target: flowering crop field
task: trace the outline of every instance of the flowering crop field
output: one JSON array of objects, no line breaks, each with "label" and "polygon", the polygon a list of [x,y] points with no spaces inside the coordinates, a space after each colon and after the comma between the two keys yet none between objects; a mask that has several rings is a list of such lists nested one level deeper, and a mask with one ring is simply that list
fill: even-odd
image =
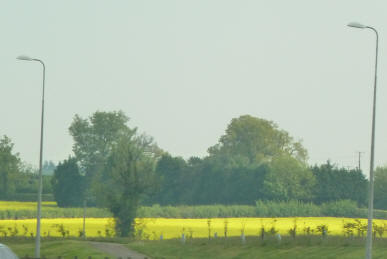
[{"label": "flowering crop field", "polygon": [[[41,219],[41,235],[45,237],[48,236],[80,236],[80,232],[83,228],[83,218],[61,218],[53,219]],[[36,219],[22,219],[20,220],[0,220],[0,235],[5,236],[35,236],[36,232]],[[106,236],[106,230],[107,228],[110,232],[113,228],[113,222],[112,218],[86,218],[86,234],[91,237]]]},{"label": "flowering crop field", "polygon": [[[348,218],[318,217],[299,217],[297,218],[223,218],[201,219],[177,219],[155,218],[144,218],[136,220],[137,231],[142,233],[142,239],[159,239],[161,234],[165,239],[179,238],[184,233],[186,237],[201,238],[205,238],[209,236],[209,231],[212,238],[216,233],[218,237],[224,236],[225,228],[227,228],[227,236],[240,236],[243,230],[246,236],[259,236],[263,227],[267,233],[271,230],[277,231],[282,235],[289,235],[289,230],[295,226],[297,235],[305,234],[307,233],[317,235],[322,233],[318,231],[318,226],[324,225],[328,228],[327,235],[344,235],[344,224],[349,223],[360,223],[363,228],[367,224],[366,219],[357,220]],[[80,236],[83,224],[83,218],[59,218],[55,219],[42,219],[41,223],[42,229],[41,236]],[[31,236],[35,235],[36,223],[36,219],[22,219],[20,220],[0,220],[0,236]],[[112,218],[86,218],[86,235],[89,237],[106,237],[114,234],[114,224]],[[387,220],[375,220],[375,224],[385,229],[387,225]],[[356,229],[352,234],[357,235]],[[387,233],[382,233],[385,237]]]},{"label": "flowering crop field", "polygon": [[[166,239],[179,238],[184,233],[186,237],[203,238],[216,235],[221,238],[227,231],[227,236],[240,236],[243,231],[246,236],[259,236],[264,228],[265,233],[279,233],[283,235],[289,235],[291,229],[296,229],[296,235],[308,234],[321,235],[323,225],[329,235],[365,235],[366,219],[361,219],[326,217],[313,217],[261,218],[251,217],[198,219],[160,218],[137,218],[136,223],[137,233],[144,239],[159,239],[161,235]],[[36,229],[36,202],[20,202],[0,201],[0,221],[0,236],[34,236]],[[83,228],[83,208],[58,208],[55,202],[42,202],[42,236],[80,236]],[[88,208],[86,213],[90,216],[86,220],[86,236],[91,237],[104,237],[114,235],[114,222],[107,210],[98,208]],[[387,220],[374,220],[375,224],[379,228],[378,236],[387,236]],[[343,225],[352,225],[346,230]]]}]

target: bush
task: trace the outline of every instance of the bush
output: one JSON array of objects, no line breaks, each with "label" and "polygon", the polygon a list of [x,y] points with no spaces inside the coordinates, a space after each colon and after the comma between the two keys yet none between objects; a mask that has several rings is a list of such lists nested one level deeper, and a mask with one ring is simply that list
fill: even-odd
[{"label": "bush", "polygon": [[305,203],[298,201],[291,200],[293,201],[286,201],[288,202],[282,201],[278,202],[270,201],[256,201],[256,217],[295,217],[300,216],[298,217],[305,216],[321,216],[321,208],[313,203]]},{"label": "bush", "polygon": [[[26,201],[24,202],[31,201],[37,201],[37,193],[15,193],[7,197],[7,201]],[[42,201],[54,201],[54,197],[53,194],[42,194]]]},{"label": "bush", "polygon": [[350,217],[354,218],[363,217],[365,216],[362,212],[357,206],[356,202],[355,201],[347,200],[341,200],[339,201],[331,202],[327,203],[323,203],[321,206],[321,212],[323,216],[342,217]]}]

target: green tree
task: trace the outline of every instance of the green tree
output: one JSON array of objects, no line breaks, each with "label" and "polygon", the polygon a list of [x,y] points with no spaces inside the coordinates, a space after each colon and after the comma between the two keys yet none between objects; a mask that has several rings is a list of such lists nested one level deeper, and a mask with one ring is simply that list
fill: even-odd
[{"label": "green tree", "polygon": [[185,184],[185,192],[190,193],[192,188],[191,200],[192,204],[225,204],[229,205],[234,204],[243,205],[241,204],[254,205],[257,200],[264,198],[262,194],[263,190],[263,181],[268,169],[266,165],[262,165],[254,168],[244,167],[223,168],[210,159],[204,159],[199,163],[189,164],[190,171],[192,171],[190,181]]},{"label": "green tree", "polygon": [[[19,196],[20,197],[26,197],[27,193],[31,197],[35,197],[33,200],[37,200],[35,196],[37,195],[39,177],[38,170],[36,167],[29,164],[25,162],[20,162],[19,169],[20,173],[17,175],[17,179],[14,179],[15,183],[15,193],[18,193],[14,196],[17,200]],[[52,194],[52,188],[51,181],[52,175],[42,175],[43,187],[43,194]]]},{"label": "green tree", "polygon": [[290,156],[304,163],[307,158],[307,152],[300,142],[295,141],[286,131],[278,129],[278,126],[273,122],[247,115],[243,115],[238,118],[234,118],[228,126],[226,130],[226,134],[221,137],[218,144],[208,149],[210,156],[221,161],[220,163],[232,166],[254,166],[271,161],[273,157],[285,154]]},{"label": "green tree", "polygon": [[[19,178],[18,176],[18,181],[16,181],[15,190],[18,193],[32,193],[36,194],[38,189],[38,181],[39,177],[38,176],[38,171],[36,168],[31,165],[24,162],[23,164],[23,161],[20,165],[20,170],[21,174]],[[44,192],[45,188],[43,188]]]},{"label": "green tree", "polygon": [[76,158],[70,157],[57,165],[54,174],[51,180],[53,191],[54,197],[59,207],[77,207],[82,206],[82,202],[84,197],[84,177],[80,174]]},{"label": "green tree", "polygon": [[20,170],[20,162],[19,155],[13,152],[14,145],[11,140],[11,139],[4,135],[0,140],[0,187],[1,185],[0,192],[0,198],[5,199],[9,197],[10,195],[14,193],[15,187],[15,183],[16,179],[20,173],[19,168]]},{"label": "green tree", "polygon": [[97,111],[87,119],[83,119],[79,115],[75,115],[72,123],[69,129],[70,133],[74,140],[73,151],[80,164],[87,175],[91,175],[102,169],[111,153],[113,147],[122,136],[129,134],[134,134],[135,130],[132,130],[126,125],[129,119],[122,111],[105,112]]},{"label": "green tree", "polygon": [[375,208],[379,209],[383,209],[386,210],[387,208],[387,187],[386,189],[387,183],[387,167],[377,167],[375,171],[374,184],[374,192]]},{"label": "green tree", "polygon": [[[212,174],[207,174],[207,178],[219,179],[213,182],[218,185],[223,181],[228,190],[233,190],[235,198],[240,197],[238,200],[242,200],[244,195],[245,200],[260,199],[265,194],[265,199],[278,199],[282,200],[297,199],[310,199],[311,189],[314,183],[314,178],[312,174],[306,166],[307,152],[300,142],[295,140],[284,130],[279,129],[275,123],[264,119],[258,118],[248,115],[244,115],[237,118],[234,118],[228,126],[225,133],[220,139],[218,143],[208,149],[210,161],[213,166],[211,170]],[[251,190],[251,197],[246,192],[246,190]],[[222,187],[211,188],[215,191]]]},{"label": "green tree", "polygon": [[186,181],[192,181],[187,176],[188,168],[187,164],[183,158],[179,157],[173,157],[168,154],[164,154],[160,159],[157,164],[156,169],[156,175],[158,178],[160,183],[159,190],[157,193],[155,201],[162,205],[173,205],[184,204],[185,201],[183,199],[185,195],[184,194],[186,190],[185,185]]},{"label": "green tree", "polygon": [[151,138],[144,136],[139,136],[135,135],[130,133],[121,137],[117,143],[113,146],[111,155],[105,168],[99,176],[98,182],[96,185],[98,189],[97,196],[100,201],[113,213],[115,221],[116,232],[118,236],[125,237],[134,234],[134,220],[136,216],[137,209],[143,196],[147,193],[154,189],[155,183],[154,169],[158,155],[157,149]]},{"label": "green tree", "polygon": [[284,154],[273,158],[269,165],[269,170],[264,180],[264,192],[269,200],[283,200],[302,200],[306,201],[312,199],[312,191],[315,184],[315,178],[311,171],[301,162],[288,155]]},{"label": "green tree", "polygon": [[96,202],[93,195],[92,184],[96,175],[105,168],[108,159],[112,152],[113,146],[117,144],[119,139],[125,136],[134,134],[137,129],[130,129],[127,125],[129,118],[121,111],[105,112],[97,111],[87,119],[84,119],[77,115],[76,114],[71,125],[69,128],[70,133],[74,140],[73,151],[78,162],[79,161],[81,173],[85,175],[87,197],[88,201],[92,204]]},{"label": "green tree", "polygon": [[360,205],[365,205],[367,197],[367,189],[368,181],[359,169],[353,169],[339,168],[328,161],[327,163],[317,166],[312,167],[311,169],[316,179],[316,184],[313,190],[314,201],[319,204],[321,203],[342,200],[351,200],[355,201]]}]

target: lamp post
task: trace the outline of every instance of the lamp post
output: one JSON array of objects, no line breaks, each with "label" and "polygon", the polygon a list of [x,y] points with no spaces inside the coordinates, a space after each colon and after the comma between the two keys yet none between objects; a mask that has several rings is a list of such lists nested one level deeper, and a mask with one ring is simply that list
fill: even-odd
[{"label": "lamp post", "polygon": [[45,65],[43,61],[41,60],[22,55],[17,57],[18,60],[29,61],[36,61],[41,63],[43,67],[43,79],[42,96],[41,119],[41,127],[40,146],[39,169],[38,193],[37,202],[37,227],[35,245],[35,258],[40,258],[40,225],[41,213],[42,191],[42,166],[43,146],[43,142],[44,108],[44,104],[45,82]]},{"label": "lamp post", "polygon": [[372,231],[373,211],[374,189],[374,153],[375,131],[375,123],[376,101],[377,75],[378,51],[378,44],[379,36],[377,31],[375,28],[358,23],[353,22],[348,24],[349,27],[357,28],[362,29],[370,29],[375,32],[376,36],[376,50],[374,83],[373,106],[372,125],[371,148],[370,166],[369,181],[369,193],[368,216],[367,237],[366,242],[366,259],[372,259]]}]

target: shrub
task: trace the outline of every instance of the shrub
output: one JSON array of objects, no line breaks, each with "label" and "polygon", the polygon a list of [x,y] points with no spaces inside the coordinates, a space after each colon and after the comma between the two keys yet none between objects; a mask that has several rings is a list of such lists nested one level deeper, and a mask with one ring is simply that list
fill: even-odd
[{"label": "shrub", "polygon": [[327,203],[323,203],[321,206],[321,212],[323,216],[344,217],[361,217],[361,211],[359,210],[355,201],[347,200],[341,200],[339,201],[331,202]]}]

